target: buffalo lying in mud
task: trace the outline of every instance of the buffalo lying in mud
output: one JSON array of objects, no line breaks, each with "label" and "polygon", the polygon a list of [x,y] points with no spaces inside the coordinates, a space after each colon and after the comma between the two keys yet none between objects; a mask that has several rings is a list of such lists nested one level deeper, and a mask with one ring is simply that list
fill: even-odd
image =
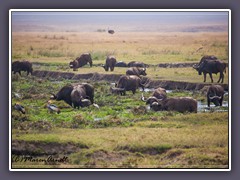
[{"label": "buffalo lying in mud", "polygon": [[83,66],[87,64],[88,62],[91,68],[92,66],[92,59],[90,54],[89,53],[85,53],[83,54],[79,57],[69,63],[69,67],[73,69],[73,71],[77,71],[78,68]]},{"label": "buffalo lying in mud", "polygon": [[106,59],[105,65],[103,65],[103,69],[104,67],[105,71],[108,71],[110,69],[112,71],[114,71],[114,69],[116,62],[117,62],[115,57],[113,56],[108,56]]},{"label": "buffalo lying in mud", "polygon": [[175,111],[183,113],[184,112],[192,112],[196,113],[197,111],[197,101],[194,99],[190,97],[178,97],[174,98],[167,98],[164,100],[158,100],[150,104],[150,108],[155,111]]},{"label": "buffalo lying in mud", "polygon": [[113,94],[122,95],[126,95],[126,90],[124,88],[110,87],[110,92]]},{"label": "buffalo lying in mud", "polygon": [[140,76],[141,75],[146,76],[147,75],[146,70],[146,68],[132,67],[128,69],[127,68],[126,75],[133,75]]},{"label": "buffalo lying in mud", "polygon": [[120,61],[116,63],[115,66],[116,67],[127,67],[127,63],[123,62],[124,61]]},{"label": "buffalo lying in mud", "polygon": [[28,61],[24,60],[22,61],[16,61],[12,63],[12,72],[13,70],[14,74],[19,73],[19,75],[21,75],[21,71],[26,71],[28,76],[30,72],[32,76],[32,74],[33,70],[32,65],[33,64]]},{"label": "buffalo lying in mud", "polygon": [[224,75],[223,72],[227,73],[226,72],[226,68],[227,64],[219,60],[207,60],[203,61],[199,66],[193,66],[193,68],[197,70],[200,76],[203,72],[204,76],[204,82],[206,82],[206,74],[208,73],[211,79],[212,84],[213,82],[212,73],[216,74],[219,73],[220,73],[220,76],[218,82],[219,83],[221,79],[221,83],[223,83],[224,79]]},{"label": "buffalo lying in mud", "polygon": [[143,87],[142,88],[144,92],[144,84],[141,83],[141,78],[137,77],[139,76],[134,75],[126,76],[128,75],[125,75],[121,76],[116,85],[117,88],[125,89],[125,91],[132,91],[132,92],[134,95],[136,91],[139,87]]},{"label": "buffalo lying in mud", "polygon": [[216,105],[214,106],[222,106],[223,99],[224,93],[224,88],[222,86],[218,85],[211,85],[208,89],[207,93],[207,97],[208,107],[210,107],[210,103],[212,102]]},{"label": "buffalo lying in mud", "polygon": [[[80,106],[81,107],[85,107],[85,106],[90,103],[85,101],[90,101],[92,105],[93,104],[94,94],[94,88],[92,85],[85,83],[82,84],[73,86],[74,85],[67,85],[61,88],[59,92],[55,95],[56,94],[52,94],[51,99],[54,99],[58,101],[62,100],[64,101],[71,106],[72,106],[75,108]],[[88,98],[90,100],[85,100]]]},{"label": "buffalo lying in mud", "polygon": [[128,63],[128,67],[140,67],[144,68],[148,66],[146,64],[141,62],[132,61]]},{"label": "buffalo lying in mud", "polygon": [[145,104],[152,104],[154,102],[158,102],[160,100],[165,100],[167,98],[167,94],[165,89],[160,87],[156,89],[155,89],[151,97],[150,97],[146,100],[143,95],[142,93],[142,96],[141,100],[145,102],[147,103]]}]

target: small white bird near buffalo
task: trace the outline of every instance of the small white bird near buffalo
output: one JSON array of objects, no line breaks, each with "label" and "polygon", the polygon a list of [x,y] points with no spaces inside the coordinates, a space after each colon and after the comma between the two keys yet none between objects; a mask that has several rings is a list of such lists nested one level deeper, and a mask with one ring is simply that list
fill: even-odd
[{"label": "small white bird near buffalo", "polygon": [[60,109],[55,105],[50,103],[53,103],[49,100],[47,103],[47,107],[50,113],[53,113],[54,111],[58,113],[59,114],[60,113]]}]

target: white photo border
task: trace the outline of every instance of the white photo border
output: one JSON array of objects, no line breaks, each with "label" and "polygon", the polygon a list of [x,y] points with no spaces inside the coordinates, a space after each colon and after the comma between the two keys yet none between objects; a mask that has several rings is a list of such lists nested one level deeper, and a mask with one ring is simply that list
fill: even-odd
[{"label": "white photo border", "polygon": [[[10,9],[9,12],[9,171],[231,171],[231,10],[229,9]],[[228,140],[229,144],[228,149],[229,154],[228,155],[229,165],[228,163],[228,168],[224,169],[213,169],[215,168],[210,169],[206,168],[207,169],[189,169],[185,168],[181,169],[163,169],[165,168],[159,169],[150,168],[126,169],[128,168],[122,169],[113,168],[115,169],[108,168],[104,169],[86,169],[64,168],[41,168],[43,169],[28,168],[24,169],[12,168],[12,152],[11,154],[12,146],[11,147],[12,139],[12,121],[11,123],[12,104],[11,106],[12,99],[11,95],[12,89],[11,83],[12,79],[12,71],[11,73],[12,65],[12,13],[15,12],[89,12],[93,12],[228,12],[228,54],[229,59],[228,62],[228,75],[229,73],[228,90],[229,99],[228,106],[228,120],[229,124],[228,129]]]}]

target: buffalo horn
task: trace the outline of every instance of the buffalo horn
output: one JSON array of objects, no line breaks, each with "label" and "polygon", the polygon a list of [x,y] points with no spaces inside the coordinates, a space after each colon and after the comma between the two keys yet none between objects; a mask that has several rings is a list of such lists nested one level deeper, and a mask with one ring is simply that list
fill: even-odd
[{"label": "buffalo horn", "polygon": [[147,101],[145,99],[142,92],[141,100],[145,102]]},{"label": "buffalo horn", "polygon": [[51,93],[50,99],[56,99],[57,98],[55,94]]},{"label": "buffalo horn", "polygon": [[208,99],[215,99],[213,98],[221,99],[221,96],[215,96],[217,95],[213,96],[209,96],[211,95],[207,96],[210,98]]}]

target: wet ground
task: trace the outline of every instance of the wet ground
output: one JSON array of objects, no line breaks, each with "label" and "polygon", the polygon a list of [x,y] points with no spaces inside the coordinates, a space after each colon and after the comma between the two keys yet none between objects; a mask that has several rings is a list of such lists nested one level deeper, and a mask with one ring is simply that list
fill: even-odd
[{"label": "wet ground", "polygon": [[[106,81],[111,83],[116,82],[117,82],[122,75],[118,74],[104,74],[94,73],[80,74],[76,74],[68,72],[64,72],[46,71],[41,71],[37,70],[33,72],[33,76],[35,76],[41,78],[48,78],[56,80],[56,82],[63,79],[79,80],[80,79],[92,81],[94,82],[98,81]],[[174,89],[183,90],[200,90],[206,86],[212,85],[209,83],[196,83],[184,82],[176,81],[156,80],[151,80],[150,78],[144,77],[143,76],[143,80],[146,88],[154,88],[161,87],[170,90],[176,90]],[[227,91],[228,91],[228,84],[219,84]]]}]

